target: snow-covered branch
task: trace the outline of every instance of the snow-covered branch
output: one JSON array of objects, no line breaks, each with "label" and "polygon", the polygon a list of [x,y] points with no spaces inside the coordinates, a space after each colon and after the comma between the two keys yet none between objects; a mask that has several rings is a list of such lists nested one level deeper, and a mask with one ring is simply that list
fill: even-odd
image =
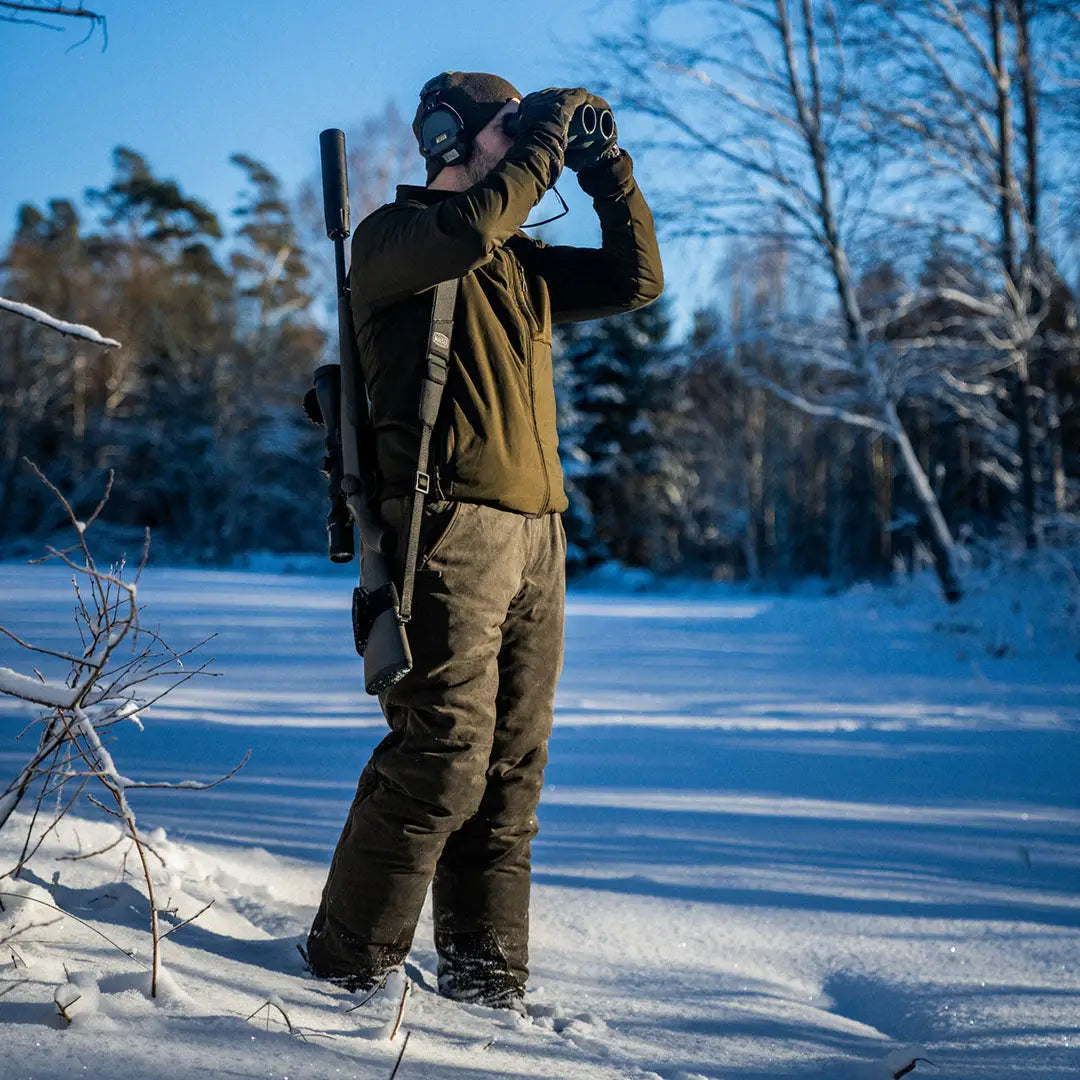
[{"label": "snow-covered branch", "polygon": [[781,386],[772,380],[760,378],[754,382],[767,389],[777,397],[803,412],[816,417],[836,420],[849,425],[868,429],[887,435],[892,434],[888,426],[882,421],[874,417],[854,412],[834,404],[812,401],[803,395],[795,393]]},{"label": "snow-covered branch", "polygon": [[64,335],[80,339],[108,348],[122,348],[120,341],[103,336],[98,330],[86,325],[74,323],[59,319],[31,305],[0,297],[0,310],[5,310],[37,323]]}]

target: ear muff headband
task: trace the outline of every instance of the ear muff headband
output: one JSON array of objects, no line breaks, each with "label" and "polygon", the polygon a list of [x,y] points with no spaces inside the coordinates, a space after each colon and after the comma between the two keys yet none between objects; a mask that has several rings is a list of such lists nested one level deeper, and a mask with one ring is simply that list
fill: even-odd
[{"label": "ear muff headband", "polygon": [[425,159],[434,158],[444,165],[462,164],[469,157],[469,142],[465,133],[465,126],[458,112],[440,97],[446,83],[443,76],[438,76],[425,84],[421,91],[422,112],[419,129],[420,152]]}]

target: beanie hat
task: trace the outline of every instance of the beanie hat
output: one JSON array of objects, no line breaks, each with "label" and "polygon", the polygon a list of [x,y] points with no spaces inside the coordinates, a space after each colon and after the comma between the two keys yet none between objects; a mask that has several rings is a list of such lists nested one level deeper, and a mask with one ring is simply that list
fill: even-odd
[{"label": "beanie hat", "polygon": [[[438,92],[440,101],[454,109],[463,121],[465,138],[470,144],[475,137],[493,118],[508,100],[521,97],[520,92],[508,81],[494,75],[483,73],[449,71],[440,76],[442,84]],[[411,126],[419,143],[421,119],[424,113],[424,96],[422,92],[421,101]],[[426,163],[428,183],[434,178],[444,165],[435,158],[427,158]]]}]

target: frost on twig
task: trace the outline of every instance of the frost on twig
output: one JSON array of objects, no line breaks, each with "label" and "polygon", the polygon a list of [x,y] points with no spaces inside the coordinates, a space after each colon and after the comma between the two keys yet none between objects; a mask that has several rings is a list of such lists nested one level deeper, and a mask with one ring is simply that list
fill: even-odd
[{"label": "frost on twig", "polygon": [[31,466],[63,508],[77,539],[69,549],[50,548],[46,560],[58,560],[72,571],[76,598],[75,621],[80,644],[68,652],[42,648],[1,626],[0,632],[32,656],[69,664],[64,678],[45,678],[35,666],[31,675],[0,667],[0,692],[42,709],[26,730],[38,729],[37,743],[24,766],[0,793],[0,830],[24,800],[33,799],[28,830],[17,863],[2,876],[16,877],[80,797],[115,820],[120,830],[118,842],[126,839],[137,856],[147,894],[152,942],[151,997],[157,994],[161,935],[149,857],[161,859],[139,830],[128,792],[149,787],[206,790],[234,774],[247,758],[224,776],[208,782],[165,782],[132,780],[121,771],[110,749],[118,725],[138,720],[139,714],[170,691],[195,676],[206,675],[210,659],[189,668],[185,663],[198,646],[177,653],[158,634],[143,626],[136,591],[148,557],[149,535],[133,575],[124,562],[106,568],[97,562],[87,541],[86,532],[99,516],[111,491],[111,473],[103,497],[88,519],[81,521],[64,495],[31,462]]},{"label": "frost on twig", "polygon": [[0,297],[0,309],[5,310],[28,319],[66,336],[70,336],[108,348],[121,348],[121,343],[114,339],[103,336],[98,330],[86,325],[69,322],[55,317],[28,304]]}]

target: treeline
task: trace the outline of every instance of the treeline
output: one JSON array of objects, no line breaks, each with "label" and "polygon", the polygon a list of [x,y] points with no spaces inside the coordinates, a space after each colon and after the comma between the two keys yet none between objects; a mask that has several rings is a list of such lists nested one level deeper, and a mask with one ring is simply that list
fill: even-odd
[{"label": "treeline", "polygon": [[115,528],[153,529],[157,548],[178,557],[221,562],[244,550],[315,548],[321,541],[318,438],[296,405],[325,337],[312,318],[308,267],[290,204],[274,174],[245,154],[233,157],[246,190],[233,212],[236,226],[227,238],[219,215],[169,180],[156,177],[142,155],[122,147],[114,152],[115,178],[107,188],[85,193],[95,223],[88,228],[73,201],[55,200],[44,210],[25,204],[2,264],[2,293],[71,321],[101,327],[124,344],[117,351],[99,348],[12,316],[0,318],[0,542],[10,549],[15,538],[47,533],[58,524],[50,498],[22,460],[33,460],[80,506],[99,496],[105,471],[114,469],[118,479],[107,518]]},{"label": "treeline", "polygon": [[[734,248],[725,288],[715,306],[699,311],[688,338],[672,340],[664,302],[620,318],[558,329],[561,444],[573,504],[566,518],[572,565],[587,567],[610,558],[632,566],[725,579],[785,582],[815,574],[840,583],[929,564],[933,559],[925,521],[888,433],[805,411],[812,394],[844,386],[845,374],[804,379],[798,405],[780,384],[792,378],[785,348],[748,330],[767,324],[794,287],[774,241],[758,250]],[[911,379],[900,399],[900,417],[951,531],[962,540],[1024,542],[1021,469],[1012,373],[972,328],[964,370],[980,369],[977,408],[966,401],[971,385],[952,392],[944,379]],[[1080,468],[1080,347],[1074,293],[1059,280],[1043,323],[1047,330],[1059,328],[1055,346],[1034,369],[1035,498],[1040,539],[1075,546]],[[933,306],[915,309],[904,325],[889,324],[900,356],[908,342],[931,336],[944,320],[962,325],[962,313]],[[883,303],[883,295],[918,287],[887,262],[867,271],[858,282],[859,299],[870,313]],[[939,245],[919,274],[923,287],[968,268]],[[801,300],[812,309],[821,302],[812,292]],[[931,361],[937,376],[942,344]]]},{"label": "treeline", "polygon": [[748,574],[877,569],[922,547],[930,552],[946,598],[961,597],[964,530],[1013,526],[1028,551],[1073,532],[1070,451],[1077,347],[1075,294],[1080,178],[1075,151],[1080,130],[1080,14],[1074,0],[852,0],[796,5],[777,0],[712,0],[687,21],[672,20],[666,4],[643,4],[627,22],[611,21],[591,44],[611,99],[635,111],[643,127],[635,145],[655,152],[658,205],[670,236],[743,240],[731,261],[729,297],[711,317],[719,332],[704,330],[691,365],[708,365],[728,391],[721,406],[708,390],[698,405],[711,410],[725,453],[694,469],[707,533],[727,520],[742,543],[741,563]]},{"label": "treeline", "polygon": [[[324,548],[325,487],[318,474],[321,440],[298,408],[312,369],[331,346],[316,313],[329,296],[320,215],[310,192],[294,203],[268,168],[245,154],[233,158],[245,188],[228,229],[214,211],[153,171],[138,153],[121,147],[112,184],[86,194],[84,220],[74,200],[21,208],[14,237],[0,265],[0,292],[71,321],[89,323],[123,342],[122,350],[103,350],[10,315],[0,317],[0,554],[32,547],[60,523],[50,498],[22,461],[32,459],[81,507],[96,499],[108,468],[119,476],[107,520],[133,536],[149,525],[160,557],[222,563],[251,550],[318,552]],[[672,297],[628,316],[559,328],[555,344],[562,452],[572,505],[566,518],[572,572],[613,560],[629,566],[737,580],[790,580],[812,574],[839,580],[881,575],[926,558],[928,538],[924,513],[888,433],[799,407],[791,399],[841,401],[846,375],[807,368],[793,383],[789,338],[780,344],[758,330],[779,317],[811,327],[827,296],[795,278],[782,240],[731,248],[715,305],[698,312],[688,334],[672,334]],[[903,319],[875,323],[878,346],[894,355],[900,418],[950,529],[957,536],[1023,532],[1017,418],[1008,369],[974,326],[965,338],[963,310],[908,306]],[[1043,524],[1067,522],[1080,469],[1080,368],[1074,295],[1058,277],[1041,326],[1055,329],[1053,355],[1033,368],[1036,506]],[[976,272],[942,239],[916,267],[883,261],[860,271],[856,289],[863,311],[892,310],[893,298]],[[353,166],[356,205],[368,208],[387,198],[387,170]],[[908,348],[945,322],[951,327],[920,380]],[[980,371],[978,383],[950,389],[951,371]],[[942,368],[941,354],[961,350],[964,363]]]}]

